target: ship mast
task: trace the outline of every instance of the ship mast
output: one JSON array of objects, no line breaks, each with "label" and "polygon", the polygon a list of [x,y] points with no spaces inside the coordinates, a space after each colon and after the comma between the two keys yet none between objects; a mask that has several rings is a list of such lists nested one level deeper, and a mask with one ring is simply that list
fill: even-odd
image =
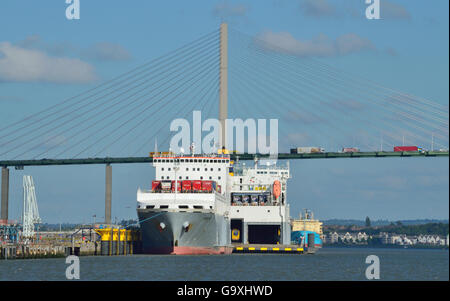
[{"label": "ship mast", "polygon": [[228,28],[227,23],[222,23],[220,27],[220,86],[219,109],[219,119],[221,126],[221,130],[219,134],[219,138],[220,148],[226,147],[226,130],[227,108],[228,84]]}]

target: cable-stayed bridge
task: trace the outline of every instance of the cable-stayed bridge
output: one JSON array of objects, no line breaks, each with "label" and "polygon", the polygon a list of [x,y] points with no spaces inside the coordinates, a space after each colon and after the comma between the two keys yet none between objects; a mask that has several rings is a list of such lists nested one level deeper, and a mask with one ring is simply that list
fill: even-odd
[{"label": "cable-stayed bridge", "polygon": [[[301,159],[422,156],[427,157],[448,156],[448,106],[387,87],[336,68],[320,60],[296,53],[267,41],[264,36],[256,37],[249,36],[223,24],[220,28],[151,61],[90,89],[6,126],[0,128],[0,165],[2,169],[2,219],[8,219],[9,167],[81,164],[106,164],[106,191],[106,221],[110,223],[110,216],[111,164],[153,162],[148,153],[153,150],[156,141],[160,150],[168,150],[171,136],[170,125],[175,118],[184,118],[192,124],[192,111],[200,111],[204,120],[219,117],[221,124],[228,118],[278,120],[278,159]],[[326,152],[315,154],[290,154],[289,148],[306,145],[323,147]],[[396,145],[413,145],[422,147],[423,152],[392,152]],[[231,156],[242,160],[252,160],[266,155],[245,152]],[[359,152],[341,153],[343,147],[357,147]],[[225,145],[226,132],[221,132],[220,145]]]}]

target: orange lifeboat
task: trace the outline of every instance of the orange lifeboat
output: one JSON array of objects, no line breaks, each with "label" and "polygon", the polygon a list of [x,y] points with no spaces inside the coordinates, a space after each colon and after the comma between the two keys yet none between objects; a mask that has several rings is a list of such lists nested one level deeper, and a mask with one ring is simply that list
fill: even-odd
[{"label": "orange lifeboat", "polygon": [[279,195],[280,197],[281,191],[281,185],[279,181],[277,180],[275,180],[273,184],[273,195],[275,199],[278,199]]}]

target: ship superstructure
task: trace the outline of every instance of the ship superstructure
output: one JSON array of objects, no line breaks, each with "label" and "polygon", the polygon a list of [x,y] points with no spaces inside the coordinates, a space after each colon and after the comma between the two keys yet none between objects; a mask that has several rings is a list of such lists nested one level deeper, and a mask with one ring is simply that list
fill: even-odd
[{"label": "ship superstructure", "polygon": [[143,247],[145,253],[179,254],[217,254],[230,252],[229,199],[228,192],[225,188],[227,184],[230,164],[230,159],[228,155],[208,155],[173,156],[153,156],[153,166],[155,170],[156,180],[152,181],[152,190],[143,190],[139,189],[137,193],[138,209],[137,209],[142,231]]},{"label": "ship superstructure", "polygon": [[232,243],[253,244],[290,244],[289,206],[287,203],[287,181],[290,177],[289,166],[288,162],[285,166],[277,165],[268,161],[266,164],[259,164],[256,159],[253,167],[238,163],[233,168],[233,173],[230,179],[230,201],[231,205],[230,214],[230,220],[232,232]]},{"label": "ship superstructure", "polygon": [[152,181],[152,190],[138,190],[137,195],[138,206],[137,210],[141,226],[143,245],[143,251],[147,253],[170,254],[225,254],[231,252],[233,244],[290,244],[289,208],[287,201],[287,181],[290,177],[289,166],[263,165],[256,163],[251,167],[231,161],[228,154],[174,156],[173,154],[153,156],[153,164],[156,179]]}]

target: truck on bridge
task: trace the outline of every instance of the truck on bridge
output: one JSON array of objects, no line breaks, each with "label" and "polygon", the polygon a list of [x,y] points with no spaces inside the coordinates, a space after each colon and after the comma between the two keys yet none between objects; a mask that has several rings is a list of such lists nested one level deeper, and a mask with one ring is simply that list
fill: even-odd
[{"label": "truck on bridge", "polygon": [[325,152],[324,148],[316,147],[298,147],[290,150],[290,153],[293,154],[298,154],[307,153],[305,154],[312,153],[323,153]]},{"label": "truck on bridge", "polygon": [[422,152],[423,150],[423,149],[417,146],[394,146],[394,152],[405,152],[403,151],[412,152],[416,151],[418,152]]}]

